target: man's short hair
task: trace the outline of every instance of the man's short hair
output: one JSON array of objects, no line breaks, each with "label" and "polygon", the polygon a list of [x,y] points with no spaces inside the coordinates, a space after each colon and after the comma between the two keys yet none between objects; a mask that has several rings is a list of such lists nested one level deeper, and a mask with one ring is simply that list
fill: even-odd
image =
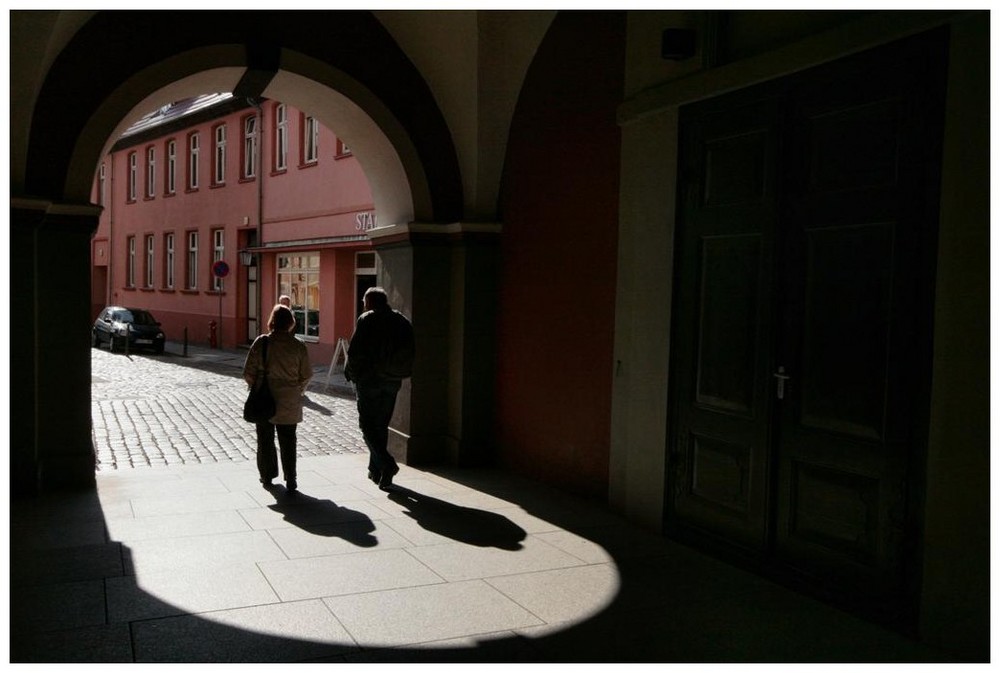
[{"label": "man's short hair", "polygon": [[388,298],[387,294],[383,288],[376,286],[367,289],[364,295],[364,298],[374,310],[375,308],[388,306]]}]

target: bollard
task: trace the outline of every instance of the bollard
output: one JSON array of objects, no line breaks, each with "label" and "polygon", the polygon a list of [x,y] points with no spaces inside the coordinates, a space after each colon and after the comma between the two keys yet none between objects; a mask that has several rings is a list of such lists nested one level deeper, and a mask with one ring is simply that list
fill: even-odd
[{"label": "bollard", "polygon": [[183,332],[183,357],[188,357],[188,329],[185,325]]},{"label": "bollard", "polygon": [[209,322],[209,344],[210,348],[215,349],[218,347],[217,330],[217,324],[214,320]]},{"label": "bollard", "polygon": [[126,357],[129,355],[129,348],[131,327],[131,323],[126,323],[125,348],[124,350]]}]

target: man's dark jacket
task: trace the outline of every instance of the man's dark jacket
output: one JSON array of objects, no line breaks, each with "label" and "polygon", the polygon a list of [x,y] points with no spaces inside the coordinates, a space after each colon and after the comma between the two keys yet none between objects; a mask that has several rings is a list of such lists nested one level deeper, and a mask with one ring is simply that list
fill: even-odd
[{"label": "man's dark jacket", "polygon": [[411,375],[415,350],[412,324],[403,314],[388,307],[365,312],[359,317],[349,346],[345,375],[349,381],[361,384],[392,380],[401,380]]}]

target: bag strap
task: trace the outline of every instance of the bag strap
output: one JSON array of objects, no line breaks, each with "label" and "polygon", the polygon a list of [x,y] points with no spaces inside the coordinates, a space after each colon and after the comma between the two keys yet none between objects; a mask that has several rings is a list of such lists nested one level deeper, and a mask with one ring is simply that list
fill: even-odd
[{"label": "bag strap", "polygon": [[267,366],[267,357],[269,337],[265,334],[262,338],[262,365],[260,369],[262,369],[264,373],[265,381],[268,373]]}]

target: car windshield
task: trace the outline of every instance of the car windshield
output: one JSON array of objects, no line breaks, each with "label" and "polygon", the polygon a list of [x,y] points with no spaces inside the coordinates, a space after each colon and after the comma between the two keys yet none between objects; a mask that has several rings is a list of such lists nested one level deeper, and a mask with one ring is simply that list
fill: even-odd
[{"label": "car windshield", "polygon": [[130,309],[119,312],[116,316],[116,319],[121,322],[131,323],[138,325],[155,325],[156,322],[152,315],[146,311],[140,310]]}]

